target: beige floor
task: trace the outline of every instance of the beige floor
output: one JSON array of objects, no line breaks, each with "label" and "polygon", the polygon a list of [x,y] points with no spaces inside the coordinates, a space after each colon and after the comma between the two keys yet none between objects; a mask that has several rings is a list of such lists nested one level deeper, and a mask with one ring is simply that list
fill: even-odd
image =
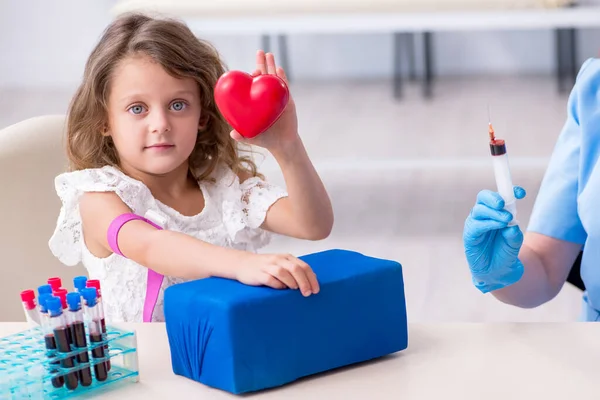
[{"label": "beige floor", "polygon": [[[331,248],[346,248],[374,256],[394,259],[403,264],[410,321],[561,321],[578,319],[580,293],[568,285],[553,302],[534,310],[521,310],[501,304],[491,297],[479,294],[471,285],[461,242],[462,225],[478,191],[484,188],[495,188],[487,147],[488,103],[497,133],[507,140],[515,183],[527,188],[530,194],[519,206],[519,219],[525,227],[548,158],[565,118],[566,97],[557,95],[552,78],[494,78],[443,80],[437,84],[435,98],[429,101],[421,98],[418,86],[410,86],[403,101],[393,102],[389,82],[297,83],[292,88],[299,110],[300,128],[308,150],[328,187],[334,203],[336,223],[332,236],[325,241],[314,243],[278,238],[265,250],[301,254]],[[72,89],[48,90],[0,89],[0,128],[35,115],[65,112]],[[272,160],[268,157],[261,166],[274,181],[283,181]]]}]

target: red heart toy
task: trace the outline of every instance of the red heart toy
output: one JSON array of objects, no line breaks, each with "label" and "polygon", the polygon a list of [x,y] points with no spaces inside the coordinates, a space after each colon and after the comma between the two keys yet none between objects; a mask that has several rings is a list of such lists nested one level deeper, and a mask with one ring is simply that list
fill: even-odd
[{"label": "red heart toy", "polygon": [[234,129],[246,138],[253,138],[270,128],[279,118],[285,109],[289,100],[289,90],[285,82],[276,75],[266,74],[254,76],[241,71],[228,71],[219,78],[215,87],[214,94],[216,105],[223,116]]}]

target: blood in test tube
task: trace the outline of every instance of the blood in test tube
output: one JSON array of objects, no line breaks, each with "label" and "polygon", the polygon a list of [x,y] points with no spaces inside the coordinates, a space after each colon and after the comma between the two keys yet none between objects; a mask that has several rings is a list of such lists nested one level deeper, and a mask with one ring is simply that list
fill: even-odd
[{"label": "blood in test tube", "polygon": [[[69,329],[63,311],[61,300],[55,297],[46,300],[46,304],[49,314],[50,326],[53,331],[57,349],[59,353],[69,353],[72,351],[68,336]],[[74,371],[72,372],[68,372],[64,378],[65,380],[65,386],[72,391],[78,387],[78,373]],[[60,362],[62,368],[74,368],[76,365],[74,356],[63,358]]]},{"label": "blood in test tube", "polygon": [[[41,313],[42,313],[41,324],[44,334],[44,339],[48,357],[52,359],[56,357],[57,349],[56,343],[53,331],[51,327],[47,307],[47,300],[53,297],[51,295],[46,293],[42,293],[39,300]],[[51,379],[53,387],[58,388],[62,387],[64,384],[64,376],[59,376]],[[60,361],[51,361],[50,365],[58,365]],[[54,373],[58,372],[58,370],[50,368],[49,372]]]},{"label": "blood in test tube", "polygon": [[[100,281],[95,279],[87,280],[86,285],[89,288],[95,288],[97,293],[97,299],[99,311],[101,320],[102,332],[106,336],[106,328],[104,315],[104,311],[102,299],[102,294],[101,290]],[[107,370],[110,371],[111,367],[110,361],[107,361]],[[108,354],[108,345],[105,346],[105,350]]]},{"label": "blood in test tube", "polygon": [[[53,295],[58,298],[60,299],[61,305],[63,310],[67,310],[67,300],[66,298],[67,294],[67,290],[63,288],[59,288],[61,289],[55,290],[53,291]],[[72,344],[73,343],[70,330],[67,330],[68,339],[70,344]]]},{"label": "blood in test tube", "polygon": [[[77,359],[78,363],[83,364],[89,363],[89,355],[87,349],[87,342],[82,308],[81,307],[81,296],[78,292],[67,293],[68,312],[67,317],[71,331],[71,336],[73,340],[73,344],[76,349],[82,349],[82,351],[77,354]],[[91,386],[92,380],[91,370],[89,366],[83,368],[78,371],[79,380],[83,386]]]},{"label": "blood in test tube", "polygon": [[[103,317],[100,312],[99,303],[97,300],[97,292],[95,288],[87,288],[82,290],[82,294],[85,300],[85,312],[87,316],[89,334],[90,344],[98,343],[105,340],[105,335],[102,331],[102,324],[101,320]],[[107,361],[94,364],[94,371],[97,381],[106,381],[108,372]],[[100,345],[92,349],[92,357],[96,359],[106,357],[105,346]]]},{"label": "blood in test tube", "polygon": [[62,286],[62,282],[60,277],[53,277],[48,279],[47,283],[51,286],[53,291],[55,291],[61,288]]}]

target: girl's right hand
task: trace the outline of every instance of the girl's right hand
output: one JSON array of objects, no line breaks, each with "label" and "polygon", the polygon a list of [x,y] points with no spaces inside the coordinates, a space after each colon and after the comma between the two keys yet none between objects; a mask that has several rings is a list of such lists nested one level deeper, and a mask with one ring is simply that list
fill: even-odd
[{"label": "girl's right hand", "polygon": [[[481,292],[485,293],[503,288],[513,284],[520,280],[524,272],[523,265],[518,258],[519,253],[523,240],[523,234],[518,226],[507,227],[513,217],[508,211],[504,210],[504,201],[499,194],[485,189],[478,194],[476,203],[464,224],[463,241],[466,256],[474,284]],[[518,186],[514,188],[515,198],[520,199],[525,197],[526,193],[524,189]]]},{"label": "girl's right hand", "polygon": [[282,289],[287,288],[300,290],[302,294],[306,297],[319,292],[319,284],[315,274],[307,263],[289,254],[258,254],[250,253],[244,265],[237,269],[235,279],[247,285],[258,286],[262,285],[277,289]]}]

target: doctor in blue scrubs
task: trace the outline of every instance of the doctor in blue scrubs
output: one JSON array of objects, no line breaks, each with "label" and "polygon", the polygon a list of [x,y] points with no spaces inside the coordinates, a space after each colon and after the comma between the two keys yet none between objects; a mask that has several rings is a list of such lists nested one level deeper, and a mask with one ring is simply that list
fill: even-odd
[{"label": "doctor in blue scrubs", "polygon": [[[504,202],[498,193],[486,190],[479,192],[475,205],[465,222],[463,236],[465,253],[475,286],[483,293],[491,293],[502,302],[524,308],[533,308],[548,302],[557,295],[565,283],[574,262],[582,249],[581,276],[586,288],[583,298],[583,321],[600,321],[600,74],[600,59],[589,59],[583,65],[568,101],[568,113],[566,121],[555,147],[538,196],[525,234],[516,226],[507,226],[513,216],[504,209]],[[515,194],[518,200],[525,196],[525,189],[515,186]]]}]

